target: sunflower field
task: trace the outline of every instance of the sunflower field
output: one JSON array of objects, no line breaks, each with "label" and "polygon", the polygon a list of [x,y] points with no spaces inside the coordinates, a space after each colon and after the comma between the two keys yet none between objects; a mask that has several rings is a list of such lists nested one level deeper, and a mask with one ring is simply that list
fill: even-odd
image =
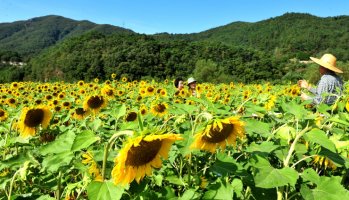
[{"label": "sunflower field", "polygon": [[313,107],[309,101],[302,102],[298,95],[303,91],[296,85],[273,85],[269,83],[247,85],[234,83],[214,85],[208,83],[198,84],[197,91],[198,97],[191,97],[186,90],[176,91],[171,81],[158,82],[152,81],[128,81],[126,77],[119,79],[112,73],[110,80],[103,82],[97,79],[92,82],[79,81],[75,83],[56,82],[52,83],[28,82],[14,82],[0,85],[0,199],[64,199],[68,200],[77,199],[107,200],[124,199],[320,199],[349,199],[349,83],[345,84],[344,92],[331,107],[325,104]]}]

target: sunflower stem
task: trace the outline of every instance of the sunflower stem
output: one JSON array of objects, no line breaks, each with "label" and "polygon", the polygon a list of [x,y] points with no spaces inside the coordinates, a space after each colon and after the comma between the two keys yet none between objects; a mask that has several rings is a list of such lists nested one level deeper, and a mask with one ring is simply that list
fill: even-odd
[{"label": "sunflower stem", "polygon": [[137,117],[140,130],[142,132],[144,129],[142,118],[140,112],[138,112],[138,116]]},{"label": "sunflower stem", "polygon": [[284,188],[282,187],[278,187],[277,190],[277,200],[283,200],[283,192]]},{"label": "sunflower stem", "polygon": [[105,144],[104,149],[103,161],[102,168],[102,178],[103,182],[105,180],[105,176],[106,162],[108,155],[108,144]]},{"label": "sunflower stem", "polygon": [[11,200],[11,195],[13,187],[13,186],[15,179],[16,175],[18,175],[18,174],[20,171],[21,170],[17,170],[13,176],[13,179],[12,177],[9,190],[8,199],[9,200]]},{"label": "sunflower stem", "polygon": [[59,200],[61,195],[61,186],[62,172],[60,171],[59,170],[58,179],[57,194],[57,200]]},{"label": "sunflower stem", "polygon": [[105,180],[105,176],[106,164],[109,152],[109,151],[111,147],[114,143],[115,139],[122,135],[132,135],[133,133],[133,131],[121,131],[112,135],[112,136],[109,140],[107,144],[105,144],[104,149],[103,161],[102,168],[102,178],[103,182]]},{"label": "sunflower stem", "polygon": [[190,189],[191,186],[191,153],[189,153],[188,166],[187,165],[188,169],[188,185]]},{"label": "sunflower stem", "polygon": [[[298,141],[303,135],[305,133],[312,128],[307,125],[302,131],[297,134],[293,142],[294,143],[292,143],[287,156],[285,160],[284,161],[284,165],[286,168],[289,164],[289,162],[290,160],[296,145]],[[298,125],[298,122],[297,123]]]}]

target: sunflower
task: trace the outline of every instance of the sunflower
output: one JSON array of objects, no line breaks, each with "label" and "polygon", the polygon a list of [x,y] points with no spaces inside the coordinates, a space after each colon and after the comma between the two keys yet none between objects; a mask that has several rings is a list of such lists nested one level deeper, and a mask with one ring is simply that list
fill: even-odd
[{"label": "sunflower", "polygon": [[36,105],[38,105],[42,104],[42,100],[40,99],[38,99],[34,101]]},{"label": "sunflower", "polygon": [[153,96],[155,92],[155,88],[151,86],[148,86],[146,89],[146,94],[149,96]]},{"label": "sunflower", "polygon": [[245,101],[249,98],[252,93],[253,92],[249,90],[245,90],[243,93],[243,100]]},{"label": "sunflower", "polygon": [[90,110],[95,114],[99,112],[99,110],[106,106],[106,102],[107,103],[103,96],[93,95],[95,96],[90,96],[84,101],[83,106],[84,110]]},{"label": "sunflower", "polygon": [[167,96],[167,92],[166,89],[161,89],[159,93],[162,97],[166,97]]},{"label": "sunflower", "polygon": [[111,81],[109,80],[107,80],[103,83],[106,85],[110,85],[111,83]]},{"label": "sunflower", "polygon": [[137,113],[133,111],[132,111],[128,113],[127,114],[125,117],[125,121],[130,122],[137,120]]},{"label": "sunflower", "polygon": [[72,104],[70,103],[72,102],[66,101],[62,103],[62,107],[67,110],[70,110]]},{"label": "sunflower", "polygon": [[88,116],[89,114],[90,113],[82,108],[76,108],[72,114],[72,118],[79,120],[81,120]]},{"label": "sunflower", "polygon": [[6,111],[0,108],[0,122],[5,121],[8,117],[8,115]]},{"label": "sunflower", "polygon": [[151,107],[151,112],[156,116],[162,117],[163,116],[166,114],[167,114],[168,110],[168,104],[166,103],[153,103],[153,105]]},{"label": "sunflower", "polygon": [[84,84],[85,84],[83,80],[79,80],[81,81],[78,81],[77,85],[80,87],[84,86]]},{"label": "sunflower", "polygon": [[53,108],[55,112],[59,112],[63,109],[62,108],[61,106],[54,106],[54,108]]},{"label": "sunflower", "polygon": [[49,101],[53,99],[53,96],[49,94],[45,96],[45,99]]},{"label": "sunflower", "polygon": [[127,82],[128,78],[127,80],[127,77],[123,77],[122,80],[122,82]]},{"label": "sunflower", "polygon": [[147,109],[146,105],[143,104],[141,105],[139,110],[141,115],[146,115],[148,113],[148,109]]},{"label": "sunflower", "polygon": [[141,81],[140,81],[139,85],[142,87],[146,87],[144,86],[148,83],[147,82],[143,80]]},{"label": "sunflower", "polygon": [[140,88],[139,93],[141,96],[145,96],[147,92],[146,93],[146,88]]},{"label": "sunflower", "polygon": [[37,107],[29,108],[27,107],[23,108],[18,125],[19,132],[22,137],[34,136],[36,131],[36,128],[40,125],[44,128],[46,128],[49,124],[52,114],[48,107],[46,106],[39,106]]},{"label": "sunflower", "polygon": [[200,179],[200,186],[198,186],[202,189],[205,189],[207,187],[208,183],[208,181],[205,177],[201,176]]},{"label": "sunflower", "polygon": [[348,113],[349,111],[349,99],[348,97],[345,107]]},{"label": "sunflower", "polygon": [[11,88],[15,89],[18,88],[19,84],[16,82],[12,82],[11,84]]},{"label": "sunflower", "polygon": [[16,107],[17,102],[16,99],[12,98],[10,98],[6,100],[7,104],[12,107]]},{"label": "sunflower", "polygon": [[143,97],[139,95],[138,97],[137,95],[136,101],[139,102],[143,99]]},{"label": "sunflower", "polygon": [[115,159],[115,165],[112,171],[112,176],[115,184],[121,184],[125,185],[135,180],[139,183],[143,179],[145,175],[150,176],[152,173],[152,168],[159,168],[162,166],[162,162],[161,157],[168,159],[168,153],[170,149],[172,144],[177,140],[181,140],[182,138],[176,134],[162,134],[160,135],[154,135],[140,136],[133,138],[129,138],[124,147],[120,150],[118,155]]},{"label": "sunflower", "polygon": [[94,80],[95,83],[98,83],[99,81],[98,77],[97,79],[96,77]]},{"label": "sunflower", "polygon": [[225,149],[226,145],[231,145],[235,146],[237,137],[243,138],[245,134],[244,127],[244,122],[240,121],[238,117],[230,117],[225,119],[219,120],[221,119],[216,119],[210,120],[207,126],[201,131],[194,135],[195,141],[192,143],[191,148],[199,149],[208,151],[214,153],[217,147],[222,147],[220,148]]},{"label": "sunflower", "polygon": [[59,100],[60,99],[64,99],[66,95],[65,94],[64,92],[60,93],[58,95]]},{"label": "sunflower", "polygon": [[116,93],[115,89],[108,85],[106,85],[101,89],[101,93],[108,98],[114,98],[114,97]]},{"label": "sunflower", "polygon": [[112,73],[111,76],[112,79],[115,79],[117,75],[114,73]]},{"label": "sunflower", "polygon": [[86,92],[86,90],[84,89],[80,89],[79,91],[79,95],[80,94],[84,95]]},{"label": "sunflower", "polygon": [[102,176],[100,172],[100,170],[98,166],[91,153],[87,151],[87,152],[82,155],[83,158],[82,163],[86,165],[90,165],[88,171],[91,176],[95,178],[93,179],[96,181],[102,182],[103,180]]},{"label": "sunflower", "polygon": [[321,167],[324,167],[325,169],[329,168],[333,170],[334,170],[338,167],[328,158],[323,156],[315,155],[314,160],[312,162],[317,165]]},{"label": "sunflower", "polygon": [[122,90],[117,90],[117,92],[116,92],[119,97],[123,96],[124,95],[124,91]]},{"label": "sunflower", "polygon": [[56,107],[59,103],[59,100],[55,99],[52,101],[53,106],[54,104]]}]

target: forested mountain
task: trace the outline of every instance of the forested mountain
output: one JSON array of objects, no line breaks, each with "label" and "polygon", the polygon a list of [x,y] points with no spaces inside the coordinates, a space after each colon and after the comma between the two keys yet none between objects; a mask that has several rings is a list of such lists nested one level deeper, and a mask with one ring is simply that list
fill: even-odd
[{"label": "forested mountain", "polygon": [[284,15],[253,23],[241,22],[234,22],[230,24],[208,30],[203,32],[192,34],[156,34],[158,38],[166,40],[177,39],[182,39],[200,41],[212,41],[221,42],[228,45],[249,47],[269,52],[276,56],[282,54],[286,54],[290,57],[296,57],[300,59],[307,59],[312,55],[324,52],[331,52],[342,60],[349,60],[349,16],[342,16],[322,18],[308,14],[294,13],[286,13]]},{"label": "forested mountain", "polygon": [[8,51],[15,52],[25,58],[34,56],[42,50],[57,43],[59,41],[65,38],[80,35],[89,31],[98,31],[104,33],[134,33],[130,30],[110,25],[100,25],[85,20],[83,21],[77,21],[59,16],[49,15],[51,16],[38,17],[23,21],[18,21],[11,23],[0,23],[0,52]]},{"label": "forested mountain", "polygon": [[[220,82],[255,82],[263,80],[276,82],[294,80],[307,76],[304,66],[296,60],[308,60],[309,56],[320,56],[324,53],[329,52],[337,56],[338,60],[345,61],[338,65],[345,70],[345,77],[348,77],[349,45],[349,16],[344,16],[321,18],[307,14],[287,13],[281,16],[253,23],[237,22],[198,33],[188,34],[169,34],[165,33],[150,35],[137,34],[129,30],[109,25],[99,25],[86,21],[77,21],[57,16],[49,16],[36,18],[26,21],[0,24],[0,82],[7,82],[17,80],[40,80],[44,81],[57,80],[90,80],[94,78],[107,79],[111,73],[116,73],[120,76],[126,76],[130,79],[152,78],[161,79],[193,75],[201,81]],[[9,61],[22,61],[23,55],[28,64],[23,67],[8,65]]]},{"label": "forested mountain", "polygon": [[228,82],[232,80],[247,82],[251,82],[255,80],[269,80],[272,74],[279,79],[285,74],[276,63],[273,63],[269,57],[264,53],[257,50],[228,46],[220,43],[198,42],[190,42],[178,40],[168,41],[164,42],[156,39],[152,36],[144,35],[124,35],[120,34],[108,35],[95,32],[68,39],[57,45],[47,50],[35,58],[33,58],[29,64],[32,71],[25,76],[30,79],[46,81],[55,79],[62,80],[90,80],[97,77],[101,79],[108,78],[112,73],[116,73],[120,77],[125,76],[132,80],[146,78],[164,79],[179,76],[186,77],[194,73],[195,76],[206,77],[206,81],[217,82],[217,80]]}]

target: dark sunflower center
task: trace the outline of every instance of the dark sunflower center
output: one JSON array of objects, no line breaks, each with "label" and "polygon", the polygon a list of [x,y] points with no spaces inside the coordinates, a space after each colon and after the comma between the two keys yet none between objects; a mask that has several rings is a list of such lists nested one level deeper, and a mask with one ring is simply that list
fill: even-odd
[{"label": "dark sunflower center", "polygon": [[100,108],[102,105],[104,101],[102,97],[97,96],[93,96],[89,98],[88,102],[87,102],[89,107],[93,109]]},{"label": "dark sunflower center", "polygon": [[113,90],[109,90],[105,93],[109,96],[113,96]]},{"label": "dark sunflower center", "polygon": [[166,106],[165,105],[160,103],[161,104],[157,104],[154,109],[159,113],[161,113],[165,111],[166,110]]},{"label": "dark sunflower center", "polygon": [[154,159],[158,153],[161,147],[162,143],[162,141],[157,139],[149,142],[145,141],[142,140],[139,145],[140,146],[134,147],[136,146],[132,146],[128,152],[127,155],[126,165],[135,166],[140,166],[144,165],[148,163]]},{"label": "dark sunflower center", "polygon": [[13,104],[16,103],[16,100],[12,98],[10,100],[9,98],[9,103]]},{"label": "dark sunflower center", "polygon": [[41,109],[32,109],[28,111],[25,117],[25,118],[24,122],[26,126],[31,127],[35,127],[39,125],[43,121],[44,117],[44,111]]},{"label": "dark sunflower center", "polygon": [[82,115],[86,113],[86,111],[82,108],[77,108],[75,111],[77,115]]},{"label": "dark sunflower center", "polygon": [[68,102],[64,102],[63,105],[64,106],[66,107],[70,105],[70,103]]},{"label": "dark sunflower center", "polygon": [[56,106],[55,105],[54,110],[58,112],[59,110],[60,112],[61,108],[60,106]]},{"label": "dark sunflower center", "polygon": [[150,87],[149,88],[148,86],[147,91],[151,93],[154,91],[154,88]]},{"label": "dark sunflower center", "polygon": [[137,118],[137,113],[135,112],[131,112],[127,115],[126,120],[126,121],[130,122],[131,121],[135,121]]},{"label": "dark sunflower center", "polygon": [[213,143],[218,143],[223,141],[227,138],[229,137],[229,136],[232,132],[234,128],[234,125],[232,124],[226,124],[222,123],[223,127],[223,128],[220,132],[218,128],[218,127],[214,129],[215,128],[211,127],[209,135],[212,137],[209,137],[205,135],[201,138],[206,142]]},{"label": "dark sunflower center", "polygon": [[0,110],[0,117],[1,117],[5,116],[5,112],[2,110]]}]

